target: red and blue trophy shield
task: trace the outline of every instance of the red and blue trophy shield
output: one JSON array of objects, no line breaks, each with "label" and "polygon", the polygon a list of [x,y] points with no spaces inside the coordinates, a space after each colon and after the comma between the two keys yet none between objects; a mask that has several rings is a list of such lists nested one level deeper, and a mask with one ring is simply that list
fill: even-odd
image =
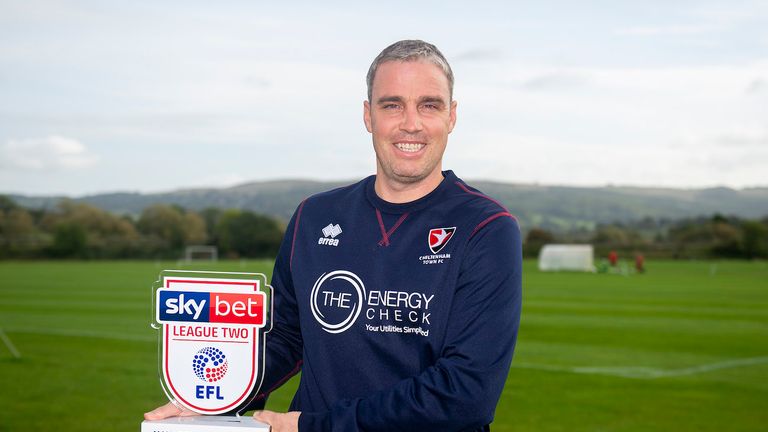
[{"label": "red and blue trophy shield", "polygon": [[[159,330],[159,368],[162,387],[169,400],[179,406],[203,415],[239,414],[255,396],[262,382],[264,364],[265,336],[271,327],[272,288],[267,284],[266,276],[259,273],[241,273],[164,270],[153,287],[153,328]],[[269,430],[267,426],[250,418],[229,415],[215,418],[181,417],[155,422],[144,422],[141,430],[209,430],[218,422],[225,426],[243,428],[243,421],[254,428],[245,430]],[[167,427],[175,424],[183,426],[177,429]]]}]

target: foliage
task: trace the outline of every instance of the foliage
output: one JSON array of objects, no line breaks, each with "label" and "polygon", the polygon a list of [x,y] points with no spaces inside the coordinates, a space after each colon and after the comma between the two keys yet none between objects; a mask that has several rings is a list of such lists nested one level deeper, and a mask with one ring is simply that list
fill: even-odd
[{"label": "foliage", "polygon": [[551,232],[541,228],[532,228],[527,234],[525,238],[523,250],[524,256],[529,257],[537,257],[541,249],[546,244],[555,242],[555,236]]},{"label": "foliage", "polygon": [[192,212],[186,212],[183,208],[161,204],[157,204],[146,208],[142,213],[137,223],[138,230],[150,239],[153,250],[153,255],[168,256],[178,255],[185,245],[205,244],[207,237],[205,222],[201,216]]},{"label": "foliage", "polygon": [[249,211],[206,209],[201,214],[178,207],[162,204],[151,205],[144,209],[138,219],[112,214],[86,203],[63,199],[53,210],[28,210],[19,206],[9,198],[0,196],[0,258],[68,258],[91,259],[134,258],[179,258],[187,245],[216,245],[223,256],[252,257],[270,257],[276,254],[284,232],[278,221]]},{"label": "foliage", "polygon": [[[27,210],[7,197],[0,196],[0,258],[81,258],[94,259],[117,258],[179,258],[187,245],[213,245],[218,247],[220,256],[233,258],[254,257],[274,257],[277,253],[285,227],[276,219],[247,210],[235,209],[206,208],[197,212],[173,205],[155,204],[147,206],[135,220],[127,216],[119,216],[79,201],[63,200],[53,210]],[[536,257],[542,246],[548,243],[593,243],[597,257],[606,257],[609,251],[617,251],[621,257],[631,257],[640,254],[652,258],[724,258],[753,259],[768,258],[768,216],[757,220],[714,214],[713,216],[673,220],[647,216],[632,222],[585,224],[567,231],[547,228],[552,225],[535,225],[527,230],[523,247],[525,257]],[[523,226],[532,222],[522,219]]]},{"label": "foliage", "polygon": [[246,256],[263,258],[276,256],[279,248],[282,237],[278,224],[273,219],[250,212],[232,209],[222,213],[218,219],[215,230],[219,243],[224,251],[228,251],[230,257]]},{"label": "foliage", "polygon": [[761,220],[746,220],[733,216],[727,217],[716,213],[711,217],[690,218],[675,221],[663,219],[644,218],[636,222],[625,223],[599,224],[592,230],[579,229],[566,232],[550,232],[538,227],[529,230],[524,246],[525,256],[535,256],[543,243],[589,243],[595,246],[595,252],[598,257],[606,257],[610,251],[615,251],[624,257],[632,257],[638,254],[659,258],[724,258],[751,259],[768,258],[768,217]]}]

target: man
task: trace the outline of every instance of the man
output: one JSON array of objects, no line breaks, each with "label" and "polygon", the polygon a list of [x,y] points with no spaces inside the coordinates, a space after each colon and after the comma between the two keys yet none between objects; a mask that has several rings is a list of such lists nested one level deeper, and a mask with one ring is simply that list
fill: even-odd
[{"label": "man", "polygon": [[[289,413],[257,412],[255,417],[270,424],[274,431],[406,431],[487,430],[508,374],[520,318],[521,292],[521,243],[517,222],[502,205],[463,183],[452,171],[442,171],[442,156],[456,121],[456,101],[452,99],[453,73],[437,47],[422,41],[404,40],[389,46],[375,59],[368,72],[368,100],[364,102],[364,123],[372,135],[377,164],[376,174],[350,186],[315,195],[302,202],[289,223],[271,280],[275,294],[273,329],[267,336],[266,371],[261,391],[249,408],[262,407],[268,394],[301,369],[301,381]],[[145,415],[149,419],[188,414],[169,404]]]}]

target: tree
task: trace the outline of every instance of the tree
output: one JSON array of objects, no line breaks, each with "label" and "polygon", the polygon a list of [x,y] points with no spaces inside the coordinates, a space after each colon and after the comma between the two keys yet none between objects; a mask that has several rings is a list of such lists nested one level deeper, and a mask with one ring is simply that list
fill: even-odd
[{"label": "tree", "polygon": [[216,232],[216,228],[218,224],[220,218],[224,211],[223,209],[212,207],[208,207],[199,212],[199,214],[204,221],[205,225],[206,233],[208,241],[213,244],[218,244],[218,240]]},{"label": "tree", "polygon": [[85,228],[83,225],[71,222],[67,222],[57,224],[55,229],[53,245],[51,247],[51,253],[56,257],[85,258],[89,257],[88,236]]},{"label": "tree", "polygon": [[80,203],[69,200],[64,200],[57,205],[57,209],[44,215],[40,223],[41,228],[54,236],[50,251],[52,255],[59,257],[98,258],[116,258],[134,255],[138,246],[139,238],[137,231],[131,221],[85,203]]},{"label": "tree", "polygon": [[157,204],[144,209],[138,221],[137,226],[140,232],[150,237],[158,252],[163,254],[178,253],[185,246],[195,244],[204,244],[207,238],[205,225],[205,221],[195,213],[186,211],[179,207],[162,204]]},{"label": "tree", "polygon": [[758,221],[745,221],[741,224],[742,240],[742,250],[745,258],[753,259],[756,258],[764,258],[768,257],[768,226]]},{"label": "tree", "polygon": [[613,225],[602,225],[597,228],[593,237],[592,242],[600,244],[604,244],[615,247],[620,247],[627,246],[630,242],[630,235],[623,228]]},{"label": "tree", "polygon": [[538,256],[539,253],[542,247],[546,244],[554,242],[555,238],[551,232],[541,228],[533,228],[527,234],[524,242],[523,249],[524,255],[530,257]]},{"label": "tree", "polygon": [[18,204],[12,199],[11,198],[4,195],[0,195],[0,212],[5,212],[19,208]]},{"label": "tree", "polygon": [[216,229],[219,249],[226,255],[236,257],[273,257],[277,255],[283,234],[277,221],[265,216],[256,214],[251,211],[232,210],[224,211],[220,217]]},{"label": "tree", "polygon": [[32,217],[28,211],[22,208],[8,206],[5,211],[0,209],[0,257],[5,256],[16,256],[27,255],[31,253],[39,246],[40,240],[40,233],[35,225]]}]

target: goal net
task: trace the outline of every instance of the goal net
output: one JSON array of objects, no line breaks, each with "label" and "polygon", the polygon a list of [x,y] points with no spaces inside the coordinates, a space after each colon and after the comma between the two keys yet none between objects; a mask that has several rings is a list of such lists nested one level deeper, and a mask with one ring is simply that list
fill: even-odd
[{"label": "goal net", "polygon": [[567,245],[561,244],[549,244],[543,246],[539,254],[538,263],[539,270],[544,271],[559,271],[563,270],[572,271],[580,271],[591,272],[595,271],[593,260],[594,258],[594,253],[592,245],[579,245],[571,244]]},{"label": "goal net", "polygon": [[218,250],[216,246],[198,245],[194,245],[192,246],[187,246],[185,250],[184,262],[205,261],[218,261]]}]

